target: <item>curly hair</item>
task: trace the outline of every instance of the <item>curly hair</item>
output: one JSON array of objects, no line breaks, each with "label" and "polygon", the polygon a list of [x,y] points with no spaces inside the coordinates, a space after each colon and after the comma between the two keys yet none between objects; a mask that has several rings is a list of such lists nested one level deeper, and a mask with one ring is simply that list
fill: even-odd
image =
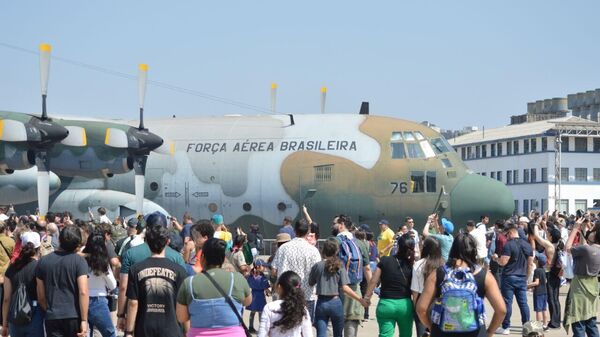
[{"label": "curly hair", "polygon": [[337,273],[342,266],[342,264],[338,256],[339,251],[339,247],[336,239],[335,238],[329,239],[325,241],[322,249],[322,254],[325,261],[325,270],[329,273],[333,274]]},{"label": "curly hair", "polygon": [[109,264],[109,259],[105,241],[104,231],[100,228],[95,228],[92,232],[88,237],[85,247],[83,251],[86,255],[86,260],[90,268],[94,274],[98,276],[104,274],[108,272]]},{"label": "curly hair", "polygon": [[292,271],[286,271],[278,279],[277,283],[281,288],[283,293],[282,298],[281,309],[278,313],[282,314],[282,318],[272,324],[276,327],[280,327],[281,331],[288,331],[300,325],[306,313],[305,310],[306,302],[303,291],[301,287],[301,279],[298,274]]}]

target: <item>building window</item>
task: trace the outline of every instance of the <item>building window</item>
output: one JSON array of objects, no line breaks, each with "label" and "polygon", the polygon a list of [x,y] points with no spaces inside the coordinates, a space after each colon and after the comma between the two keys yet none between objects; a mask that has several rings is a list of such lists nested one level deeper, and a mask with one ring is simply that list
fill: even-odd
[{"label": "building window", "polygon": [[593,168],[593,181],[596,182],[600,182],[600,168]]},{"label": "building window", "polygon": [[587,209],[587,200],[585,199],[576,199],[575,202],[575,210],[581,210],[586,211]]},{"label": "building window", "polygon": [[495,179],[496,175],[495,177],[495,172],[493,171],[491,172],[490,173],[490,177],[493,179]]},{"label": "building window", "polygon": [[569,180],[569,168],[561,168],[559,176],[560,181],[563,182],[568,182]]},{"label": "building window", "polygon": [[490,145],[491,147],[491,157],[496,157],[496,144],[492,144]]},{"label": "building window", "polygon": [[587,152],[587,138],[577,137],[573,139],[575,139],[575,151],[578,152]]},{"label": "building window", "polygon": [[519,182],[519,171],[517,170],[513,170],[513,182],[514,184],[518,184]]},{"label": "building window", "polygon": [[541,199],[541,206],[540,213],[544,213],[547,209],[548,211],[548,200],[546,199]]},{"label": "building window", "polygon": [[502,171],[497,171],[496,178],[498,181],[502,181]]},{"label": "building window", "polygon": [[541,140],[541,150],[543,151],[547,151],[548,145],[548,138],[546,137],[542,137]]},{"label": "building window", "polygon": [[531,210],[536,210],[538,206],[538,203],[536,199],[530,199],[530,206]]},{"label": "building window", "polygon": [[461,156],[462,160],[466,160],[467,158],[466,152],[466,148],[465,147],[461,147]]},{"label": "building window", "polygon": [[519,202],[518,200],[514,200],[514,214],[517,214],[519,211]]},{"label": "building window", "polygon": [[502,156],[502,143],[497,143],[497,154],[498,156]]},{"label": "building window", "polygon": [[532,168],[531,170],[530,168],[530,181],[533,183],[537,182],[537,170],[536,168]]},{"label": "building window", "polygon": [[567,199],[560,199],[558,203],[558,209],[560,213],[564,212],[567,214],[569,214],[569,200]]},{"label": "building window", "polygon": [[481,146],[482,154],[482,158],[486,158],[487,156],[487,145],[485,144]]},{"label": "building window", "polygon": [[532,138],[531,141],[531,152],[537,152],[537,138]]},{"label": "building window", "polygon": [[519,154],[519,142],[520,141],[516,140],[514,141],[513,142],[513,152],[515,155]]},{"label": "building window", "polygon": [[421,171],[412,171],[411,174],[411,191],[414,193],[420,193],[424,192],[424,183],[425,185],[424,178],[424,173]]},{"label": "building window", "polygon": [[523,149],[524,153],[529,153],[529,148],[530,150],[529,146],[530,144],[529,139],[524,139],[524,147]]},{"label": "building window", "polygon": [[487,176],[487,173],[485,172],[483,172],[479,175],[486,176]]},{"label": "building window", "polygon": [[580,182],[587,182],[587,168],[575,168],[575,181]]},{"label": "building window", "polygon": [[593,199],[593,207],[596,208],[600,208],[600,199]]},{"label": "building window", "polygon": [[564,152],[569,152],[569,137],[565,136],[563,137],[561,137],[561,142],[560,147],[561,145],[561,151]]},{"label": "building window", "polygon": [[436,192],[436,172],[434,171],[427,171],[426,176],[426,188],[427,192]]},{"label": "building window", "polygon": [[512,142],[509,141],[505,144],[507,144],[507,155],[512,155],[513,151],[513,149]]},{"label": "building window", "polygon": [[547,182],[548,180],[548,169],[546,168],[541,168],[541,181],[543,182]]},{"label": "building window", "polygon": [[523,172],[523,183],[528,183],[530,182],[529,177],[530,179],[529,173],[530,173],[529,169],[524,169]]},{"label": "building window", "polygon": [[512,171],[511,170],[507,170],[506,173],[507,175],[506,176],[507,180],[506,181],[507,185],[509,185],[513,183],[512,175]]},{"label": "building window", "polygon": [[479,146],[477,146],[475,147],[476,151],[475,149],[476,154],[476,158],[481,158],[481,147]]},{"label": "building window", "polygon": [[472,148],[473,147],[469,146],[467,148],[467,158],[469,159],[473,159]]},{"label": "building window", "polygon": [[525,215],[529,213],[529,201],[528,199],[524,199],[523,202],[523,214]]},{"label": "building window", "polygon": [[317,182],[330,182],[332,179],[332,171],[333,165],[323,165],[321,166],[315,166],[314,169],[314,181]]},{"label": "building window", "polygon": [[593,151],[596,152],[600,152],[600,138],[593,138]]}]

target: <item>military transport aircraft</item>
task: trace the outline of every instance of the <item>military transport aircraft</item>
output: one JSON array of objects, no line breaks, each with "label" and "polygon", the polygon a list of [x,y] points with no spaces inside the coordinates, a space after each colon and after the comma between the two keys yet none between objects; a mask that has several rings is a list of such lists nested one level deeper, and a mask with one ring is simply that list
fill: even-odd
[{"label": "military transport aircraft", "polygon": [[143,112],[147,66],[141,64],[139,72],[140,120],[135,122],[106,121],[74,118],[50,118],[45,111],[50,47],[42,44],[41,50],[43,112],[40,116],[11,112],[0,112],[0,192],[0,204],[18,204],[19,211],[39,207],[42,215],[48,210],[72,212],[76,217],[85,217],[90,209],[104,205],[114,217],[159,210],[179,217],[186,212],[197,218],[207,218],[216,213],[223,214],[226,223],[234,225],[260,224],[268,238],[273,237],[285,216],[300,217],[302,204],[306,204],[314,220],[322,224],[322,234],[328,233],[331,216],[341,213],[350,215],[355,222],[370,224],[374,230],[378,220],[385,218],[398,225],[409,214],[420,224],[432,212],[452,219],[458,226],[485,213],[492,218],[506,218],[513,213],[513,198],[508,188],[498,181],[470,172],[450,145],[440,134],[421,124],[393,118],[368,115],[368,105],[363,105],[359,114],[309,114],[250,116],[226,116],[219,118],[171,118],[147,121],[144,126]]}]

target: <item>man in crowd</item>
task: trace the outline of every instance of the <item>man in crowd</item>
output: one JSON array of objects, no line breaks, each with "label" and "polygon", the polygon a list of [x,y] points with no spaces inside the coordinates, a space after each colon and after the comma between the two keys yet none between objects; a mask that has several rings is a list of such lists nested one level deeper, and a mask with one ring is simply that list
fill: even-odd
[{"label": "man in crowd", "polygon": [[501,278],[503,267],[498,264],[498,259],[501,255],[503,251],[504,247],[508,240],[505,231],[504,221],[498,219],[495,223],[495,249],[491,258],[490,265],[490,270],[499,286],[501,286]]},{"label": "man in crowd", "polygon": [[420,257],[420,236],[417,230],[413,229],[415,224],[413,217],[406,217],[404,223],[408,229],[408,233],[410,233],[413,238],[415,242],[415,261],[419,259]]},{"label": "man in crowd", "polygon": [[132,266],[129,272],[126,296],[128,300],[127,317],[125,337],[142,336],[168,336],[179,337],[183,336],[183,332],[176,319],[176,299],[177,293],[187,274],[183,267],[165,257],[165,252],[170,236],[166,226],[157,225],[147,227],[146,242],[151,252],[150,257]]},{"label": "man in crowd", "polygon": [[296,238],[295,237],[295,231],[293,227],[292,226],[293,219],[289,216],[285,216],[283,220],[282,226],[279,231],[279,233],[285,233],[289,234],[292,239]]},{"label": "man in crowd", "polygon": [[143,229],[141,225],[138,232],[138,227],[139,221],[134,216],[127,221],[127,236],[122,238],[116,243],[115,247],[115,251],[120,259],[122,260],[124,254],[131,246],[131,242],[135,237],[136,235],[140,235]]},{"label": "man in crowd", "polygon": [[377,241],[377,246],[380,257],[389,256],[394,244],[395,233],[389,226],[389,221],[384,219],[379,221],[380,234]]},{"label": "man in crowd", "polygon": [[475,239],[477,243],[477,255],[478,261],[481,266],[484,266],[488,264],[488,261],[486,261],[488,253],[487,244],[487,240],[486,236],[487,232],[487,225],[489,222],[489,217],[486,215],[482,215],[480,218],[480,222],[476,224],[474,229],[470,233]]},{"label": "man in crowd", "polygon": [[45,328],[47,336],[76,336],[83,337],[88,335],[88,324],[87,320],[89,300],[88,289],[88,265],[84,258],[75,253],[82,242],[80,229],[75,226],[67,226],[61,232],[59,237],[60,249],[41,258],[36,268],[37,298],[39,305],[45,312]]},{"label": "man in crowd", "polygon": [[302,281],[301,286],[307,302],[307,306],[312,320],[314,323],[314,314],[315,304],[314,287],[309,286],[308,281],[311,268],[316,264],[321,261],[321,256],[318,249],[307,241],[309,230],[309,224],[303,219],[297,221],[294,227],[296,237],[278,248],[272,263],[272,271],[275,275],[279,276],[285,272],[291,270],[298,274]]},{"label": "man in crowd", "polygon": [[520,238],[518,228],[514,223],[508,222],[506,225],[508,236],[508,241],[503,248],[502,254],[497,261],[499,265],[504,267],[502,274],[501,285],[501,292],[505,302],[507,310],[505,318],[497,332],[506,335],[510,334],[510,321],[512,313],[512,306],[513,296],[515,296],[521,313],[521,320],[523,324],[529,321],[530,317],[530,311],[527,301],[527,277],[532,273],[533,259],[533,249],[527,241]]},{"label": "man in crowd", "polygon": [[[448,220],[444,218],[441,219],[441,223],[438,223],[437,219],[437,214],[433,214],[428,217],[426,225],[424,226],[423,233],[424,238],[430,236],[434,238],[439,242],[443,259],[447,261],[450,249],[452,245],[454,239],[452,234],[454,227],[453,223]],[[436,227],[438,234],[430,234],[429,231],[431,226]]]}]

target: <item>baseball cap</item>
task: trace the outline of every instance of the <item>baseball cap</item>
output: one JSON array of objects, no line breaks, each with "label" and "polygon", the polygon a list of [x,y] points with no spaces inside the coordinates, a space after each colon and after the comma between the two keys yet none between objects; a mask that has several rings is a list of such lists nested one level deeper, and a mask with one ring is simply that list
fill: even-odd
[{"label": "baseball cap", "polygon": [[450,221],[445,218],[443,218],[441,219],[442,225],[446,233],[451,234],[453,234],[452,233],[454,229],[454,224]]},{"label": "baseball cap", "polygon": [[547,262],[547,257],[542,253],[537,252],[536,251],[535,256],[538,261],[538,265],[541,267],[545,266]]},{"label": "baseball cap", "polygon": [[127,221],[127,226],[130,228],[136,228],[139,222],[134,216]]},{"label": "baseball cap", "polygon": [[291,236],[287,233],[280,233],[276,235],[275,243],[281,243],[291,241]]},{"label": "baseball cap", "polygon": [[28,243],[32,243],[34,247],[35,248],[36,248],[40,247],[41,243],[40,235],[36,232],[26,232],[22,234],[21,235],[21,242],[22,246],[26,245]]},{"label": "baseball cap", "polygon": [[389,225],[389,221],[385,219],[381,219],[383,220],[380,220],[378,224],[380,225],[384,224],[382,225]]},{"label": "baseball cap", "polygon": [[260,259],[256,259],[254,262],[254,265],[257,267],[262,266],[266,266],[267,264],[264,260]]},{"label": "baseball cap", "polygon": [[523,222],[528,223],[530,222],[530,219],[524,216],[523,216],[519,218],[519,222]]},{"label": "baseball cap", "polygon": [[214,214],[211,219],[214,224],[219,225],[223,224],[223,216],[220,214]]},{"label": "baseball cap", "polygon": [[364,232],[371,233],[372,231],[369,226],[368,224],[361,224],[359,227],[359,229],[363,230]]},{"label": "baseball cap", "polygon": [[542,322],[536,321],[530,321],[528,322],[527,322],[523,325],[522,336],[528,336],[543,335],[544,331]]}]

